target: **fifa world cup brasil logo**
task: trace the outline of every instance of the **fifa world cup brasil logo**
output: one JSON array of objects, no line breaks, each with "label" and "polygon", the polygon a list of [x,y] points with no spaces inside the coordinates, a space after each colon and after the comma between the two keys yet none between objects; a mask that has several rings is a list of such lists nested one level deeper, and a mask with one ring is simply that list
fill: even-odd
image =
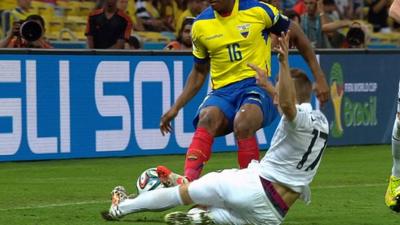
[{"label": "fifa world cup brasil logo", "polygon": [[341,65],[338,63],[334,63],[331,69],[330,74],[330,90],[331,98],[335,115],[333,123],[331,126],[331,132],[333,137],[338,138],[342,136],[343,134],[343,130],[341,118],[341,111],[342,99],[344,94],[344,90],[343,75]]}]

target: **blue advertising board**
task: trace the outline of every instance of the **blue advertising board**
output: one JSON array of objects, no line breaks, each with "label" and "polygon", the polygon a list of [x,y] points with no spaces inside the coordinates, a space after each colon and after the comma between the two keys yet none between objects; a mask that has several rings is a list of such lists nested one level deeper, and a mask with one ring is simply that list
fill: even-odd
[{"label": "blue advertising board", "polygon": [[[90,53],[74,54],[66,52],[36,53],[11,52],[0,54],[0,161],[7,161],[124,156],[167,154],[184,154],[189,145],[194,131],[192,119],[198,107],[210,88],[209,83],[203,86],[199,93],[184,107],[173,122],[173,132],[164,136],[159,131],[160,116],[167,111],[181,92],[193,64],[193,60],[189,53],[176,55],[161,53],[120,53],[112,55]],[[396,97],[400,66],[392,54],[366,54],[362,52],[354,54],[338,53],[332,54],[323,54],[319,55],[321,66],[327,75],[331,90],[331,100],[323,109],[327,116],[331,126],[330,145],[371,144],[389,143],[396,106]],[[213,146],[213,151],[229,151],[236,150],[235,138],[231,134],[216,139]],[[261,148],[267,148],[279,120],[257,132],[257,138]],[[294,54],[290,57],[290,65],[306,71],[309,76],[310,71],[301,56]],[[271,74],[275,77],[278,68],[277,57],[273,57]]]},{"label": "blue advertising board", "polygon": [[[173,123],[173,132],[164,136],[159,132],[159,123],[162,113],[168,110],[180,93],[194,61],[189,53],[185,55],[98,55],[34,54],[0,54],[0,161],[30,160],[142,155],[185,153],[190,143],[193,132],[192,118],[209,89],[209,84],[205,85],[189,104],[181,111]],[[233,134],[217,139],[213,147],[214,151],[228,151],[237,149]],[[257,133],[258,140],[262,148],[266,148],[276,126],[276,123]],[[304,67],[306,63],[299,57],[294,55],[291,60],[295,66]],[[273,74],[278,73],[274,69]]]},{"label": "blue advertising board", "polygon": [[323,110],[330,122],[330,137],[327,145],[347,145],[370,144],[377,144],[390,143],[392,132],[393,123],[397,109],[397,94],[400,75],[400,65],[398,62],[399,57],[393,54],[374,54],[356,53],[348,54],[339,53],[335,54],[322,54],[320,59],[321,67],[325,71],[330,86],[331,96],[330,101]]}]

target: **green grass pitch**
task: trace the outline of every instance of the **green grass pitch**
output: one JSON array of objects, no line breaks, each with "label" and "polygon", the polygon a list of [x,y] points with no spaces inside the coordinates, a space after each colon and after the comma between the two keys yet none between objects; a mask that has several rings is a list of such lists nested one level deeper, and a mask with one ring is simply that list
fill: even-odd
[{"label": "green grass pitch", "polygon": [[[99,212],[109,208],[109,193],[115,185],[125,185],[129,192],[134,192],[136,179],[143,170],[161,164],[168,166],[177,171],[182,171],[184,156],[180,155],[170,156],[91,159],[30,162],[0,163],[0,225],[73,225],[132,224],[155,225],[163,224],[162,220],[164,213],[144,213],[128,216],[118,222],[105,222],[99,217]],[[393,225],[400,224],[400,214],[392,213],[384,204],[384,195],[392,163],[390,145],[373,146],[330,148],[326,151],[317,175],[312,185],[312,203],[307,206],[299,200],[290,211],[284,224],[289,225]],[[204,171],[235,167],[236,163],[236,153],[215,153]]]}]

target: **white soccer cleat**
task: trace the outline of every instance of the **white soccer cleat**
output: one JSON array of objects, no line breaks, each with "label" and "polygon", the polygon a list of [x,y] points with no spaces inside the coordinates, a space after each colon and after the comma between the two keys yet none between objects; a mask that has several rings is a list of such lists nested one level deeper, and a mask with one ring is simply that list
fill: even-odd
[{"label": "white soccer cleat", "polygon": [[167,214],[164,218],[165,222],[169,225],[214,225],[213,221],[209,216],[207,211],[196,208],[190,209],[187,213],[178,211]]},{"label": "white soccer cleat", "polygon": [[123,201],[128,198],[127,192],[123,186],[118,186],[114,188],[111,193],[111,205],[109,211],[105,211],[101,212],[103,219],[111,221],[116,220],[118,220],[123,217],[122,213],[119,209],[119,204]]}]

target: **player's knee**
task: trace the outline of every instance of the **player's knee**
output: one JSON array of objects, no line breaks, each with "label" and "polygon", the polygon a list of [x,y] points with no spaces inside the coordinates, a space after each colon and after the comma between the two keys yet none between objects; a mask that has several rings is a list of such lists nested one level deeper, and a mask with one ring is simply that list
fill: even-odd
[{"label": "player's knee", "polygon": [[254,132],[251,125],[245,123],[239,122],[234,124],[234,132],[236,136],[236,137],[241,138],[246,138],[251,136],[254,135]]},{"label": "player's knee", "polygon": [[261,127],[261,122],[258,121],[254,119],[238,119],[234,121],[234,132],[237,138],[247,138],[253,136],[257,130]]},{"label": "player's knee", "polygon": [[221,126],[223,126],[223,122],[224,120],[223,116],[219,115],[218,113],[206,110],[204,110],[200,113],[199,118],[198,127],[204,127],[211,135],[216,136],[217,133]]}]

